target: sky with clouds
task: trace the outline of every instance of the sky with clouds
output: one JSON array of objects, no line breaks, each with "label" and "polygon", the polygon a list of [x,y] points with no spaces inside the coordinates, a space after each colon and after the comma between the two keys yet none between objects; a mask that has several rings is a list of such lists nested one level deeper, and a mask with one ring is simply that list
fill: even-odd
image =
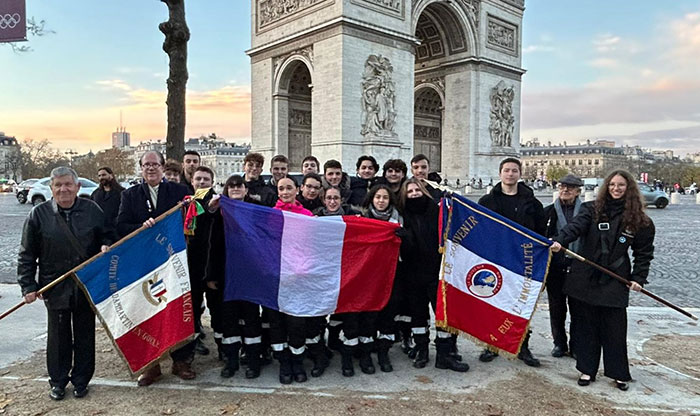
[{"label": "sky with clouds", "polygon": [[[675,150],[681,153],[700,151],[700,3],[696,0],[608,0],[604,2],[585,2],[578,0],[527,0],[523,28],[523,65],[521,141],[537,138],[542,142],[574,142],[598,138],[613,138],[620,143]],[[50,139],[55,146],[80,151],[110,146],[110,134],[119,124],[120,110],[133,142],[164,137],[166,121],[165,99],[168,58],[161,48],[163,37],[156,26],[167,19],[167,7],[158,0],[122,0],[118,2],[27,0],[28,15],[43,20],[57,33],[31,40],[32,53],[16,54],[6,45],[0,47],[0,131],[22,139]],[[213,133],[240,142],[250,140],[250,65],[244,51],[250,47],[250,0],[188,0],[187,17],[190,28],[187,137]]]}]

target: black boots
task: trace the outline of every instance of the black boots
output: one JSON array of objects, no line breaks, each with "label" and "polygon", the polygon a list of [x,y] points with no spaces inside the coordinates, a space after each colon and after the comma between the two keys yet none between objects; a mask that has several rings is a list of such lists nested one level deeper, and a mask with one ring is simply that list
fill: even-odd
[{"label": "black boots", "polygon": [[393,372],[393,367],[388,354],[391,347],[393,343],[391,340],[383,339],[376,340],[377,344],[378,364],[382,372]]},{"label": "black boots", "polygon": [[414,334],[413,337],[415,341],[414,351],[416,351],[416,355],[413,364],[414,368],[424,368],[427,364],[429,360],[429,336],[426,332],[426,334]]},{"label": "black boots", "polygon": [[523,361],[527,365],[533,367],[538,367],[541,365],[539,360],[534,357],[529,349],[529,342],[531,331],[529,331],[524,340],[517,358]]},{"label": "black boots", "polygon": [[307,375],[304,368],[304,354],[303,353],[299,354],[291,354],[291,369],[293,377],[296,382],[302,383],[307,381]]},{"label": "black boots", "polygon": [[325,347],[323,343],[319,342],[320,343],[311,344],[307,347],[314,364],[311,373],[311,377],[317,377],[321,376],[329,365],[329,359],[326,354]]},{"label": "black boots", "polygon": [[452,340],[449,338],[438,338],[436,341],[436,347],[437,351],[435,363],[435,367],[439,369],[448,369],[459,372],[465,372],[469,370],[469,365],[461,362],[453,355],[452,344]]},{"label": "black boots", "polygon": [[245,376],[248,379],[253,379],[259,377],[261,368],[261,356],[262,348],[260,342],[255,344],[250,344],[245,346],[245,353],[247,365]]},{"label": "black boots", "polygon": [[328,335],[327,344],[329,349],[339,351],[343,348],[343,344],[340,340],[340,333],[342,326],[340,325],[336,325],[334,326],[328,325],[327,329],[328,331]]},{"label": "black boots", "polygon": [[239,369],[239,352],[241,347],[240,343],[236,343],[230,345],[222,346],[225,353],[225,365],[221,371],[219,375],[223,378],[232,378]]},{"label": "black boots", "polygon": [[218,359],[219,361],[223,361],[225,360],[225,356],[224,351],[222,344],[222,338],[220,337],[216,337],[216,333],[214,339],[214,340],[217,347]]},{"label": "black boots", "polygon": [[492,351],[487,349],[484,349],[480,355],[479,357],[479,361],[484,362],[488,362],[492,361],[496,358],[498,357],[498,353]]},{"label": "black boots", "polygon": [[343,376],[350,377],[354,376],[354,371],[353,356],[355,349],[358,347],[356,346],[343,345],[341,352],[341,367]]},{"label": "black boots", "polygon": [[362,372],[366,374],[374,374],[376,370],[373,363],[371,355],[374,346],[374,342],[368,343],[360,343],[360,350],[361,354],[359,360],[359,364]]},{"label": "black boots", "polygon": [[280,366],[279,373],[279,380],[281,384],[291,384],[293,380],[292,365],[292,355],[290,351],[286,348],[281,351],[275,353],[279,362]]}]

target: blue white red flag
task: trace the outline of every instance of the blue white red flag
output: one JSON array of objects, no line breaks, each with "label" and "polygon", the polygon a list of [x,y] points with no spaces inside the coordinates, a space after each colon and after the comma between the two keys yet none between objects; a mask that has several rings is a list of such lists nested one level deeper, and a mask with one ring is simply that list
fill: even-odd
[{"label": "blue white red flag", "polygon": [[381,310],[386,304],[390,296],[399,253],[400,239],[393,233],[398,225],[387,222],[351,216],[337,217],[311,217],[221,197],[221,206],[225,226],[226,262],[225,300],[245,300],[295,316],[318,316],[336,313]]},{"label": "blue white red flag", "polygon": [[94,260],[75,273],[78,281],[92,303],[99,319],[132,373],[138,373],[167,352],[194,335],[193,312],[182,217],[180,209],[174,212],[160,220],[151,228],[145,229]]},{"label": "blue white red flag", "polygon": [[436,311],[436,324],[451,331],[459,330],[485,343],[492,348],[512,354],[518,353],[545,281],[550,259],[549,240],[459,195],[453,195],[442,202],[442,224],[443,264]]}]

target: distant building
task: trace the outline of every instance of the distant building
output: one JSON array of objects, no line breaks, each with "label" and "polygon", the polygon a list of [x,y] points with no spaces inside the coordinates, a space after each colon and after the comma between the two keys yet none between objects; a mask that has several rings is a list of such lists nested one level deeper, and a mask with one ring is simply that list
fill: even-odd
[{"label": "distant building", "polygon": [[539,144],[536,139],[523,145],[520,150],[522,155],[523,171],[523,179],[546,178],[546,172],[549,166],[562,166],[570,172],[582,177],[602,177],[608,172],[615,168],[626,166],[627,159],[624,148],[616,147],[614,141],[602,140],[591,143],[589,139],[585,144],[567,145],[565,141],[562,145],[551,145],[550,141],[546,146]]},{"label": "distant building", "polygon": [[20,151],[20,145],[15,137],[6,136],[3,132],[0,132],[0,178],[5,179],[11,179],[15,181],[21,180],[20,157],[19,159]]},{"label": "distant building", "polygon": [[112,132],[112,147],[121,148],[130,147],[130,133],[126,131],[124,127],[119,127],[116,132]]},{"label": "distant building", "polygon": [[[198,152],[201,157],[201,164],[210,168],[215,172],[215,182],[223,184],[226,179],[233,173],[239,173],[243,171],[243,160],[250,150],[250,145],[246,144],[240,145],[230,142],[214,136],[210,137],[203,136],[198,138],[191,138],[185,141],[185,150],[193,150]],[[138,170],[138,162],[143,154],[148,151],[158,151],[165,154],[165,146],[166,144],[164,140],[150,141],[142,142],[134,148],[134,159]]]}]

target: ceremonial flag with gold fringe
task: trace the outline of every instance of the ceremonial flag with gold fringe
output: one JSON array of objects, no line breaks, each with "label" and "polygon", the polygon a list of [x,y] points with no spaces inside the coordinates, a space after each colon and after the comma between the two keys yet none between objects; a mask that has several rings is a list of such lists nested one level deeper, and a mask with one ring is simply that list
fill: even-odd
[{"label": "ceremonial flag with gold fringe", "polygon": [[443,259],[436,312],[436,324],[452,332],[462,332],[486,344],[489,349],[514,354],[518,353],[544,284],[549,265],[551,241],[526,228],[503,217],[461,196],[453,194],[441,201],[441,247]]}]

